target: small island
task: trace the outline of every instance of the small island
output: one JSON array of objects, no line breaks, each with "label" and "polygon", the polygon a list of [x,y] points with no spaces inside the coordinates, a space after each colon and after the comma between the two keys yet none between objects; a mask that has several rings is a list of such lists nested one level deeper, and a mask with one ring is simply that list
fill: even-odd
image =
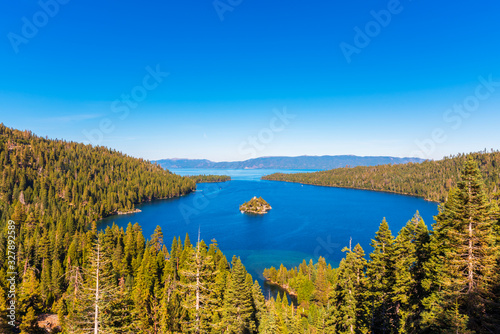
[{"label": "small island", "polygon": [[265,201],[262,197],[257,198],[255,195],[251,200],[245,203],[240,206],[240,210],[242,213],[259,214],[264,214],[271,210],[272,208],[269,203]]}]

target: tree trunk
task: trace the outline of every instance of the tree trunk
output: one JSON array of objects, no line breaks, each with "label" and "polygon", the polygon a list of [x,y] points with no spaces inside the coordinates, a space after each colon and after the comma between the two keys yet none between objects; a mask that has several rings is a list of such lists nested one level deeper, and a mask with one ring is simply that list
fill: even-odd
[{"label": "tree trunk", "polygon": [[[470,293],[473,289],[473,278],[474,280],[473,273],[473,230],[472,225],[473,221],[471,216],[469,216],[468,233],[469,231],[468,250],[468,292]],[[471,198],[471,186],[469,182],[469,198]]]}]

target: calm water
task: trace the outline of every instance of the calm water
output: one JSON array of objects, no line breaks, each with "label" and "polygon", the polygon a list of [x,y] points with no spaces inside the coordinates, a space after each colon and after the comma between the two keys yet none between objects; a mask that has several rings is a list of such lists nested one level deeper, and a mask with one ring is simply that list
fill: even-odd
[{"label": "calm water", "polygon": [[[199,227],[203,238],[207,244],[215,238],[230,262],[233,255],[240,256],[248,271],[262,284],[262,272],[264,268],[273,266],[277,267],[282,263],[288,266],[298,265],[303,259],[316,261],[321,255],[335,267],[343,257],[342,248],[348,245],[351,237],[353,246],[359,242],[367,254],[371,252],[370,241],[374,236],[382,219],[386,217],[394,236],[418,210],[429,227],[433,221],[432,217],[437,214],[437,204],[413,197],[392,194],[358,190],[324,187],[260,180],[261,176],[276,172],[276,170],[183,170],[171,170],[182,175],[205,174],[224,174],[232,176],[233,180],[225,183],[199,184],[197,192],[181,198],[170,200],[163,200],[138,206],[143,212],[134,214],[110,217],[102,221],[100,227],[104,228],[114,222],[125,229],[129,222],[138,222],[142,227],[145,237],[149,237],[157,225],[161,226],[168,247],[174,236],[181,236],[184,241],[185,233],[189,233],[192,243],[196,240]],[[254,196],[262,196],[273,208],[268,214],[260,216],[250,216],[239,212],[239,205]],[[269,287],[264,287],[265,294],[269,293]],[[298,172],[288,170],[280,172]]]}]

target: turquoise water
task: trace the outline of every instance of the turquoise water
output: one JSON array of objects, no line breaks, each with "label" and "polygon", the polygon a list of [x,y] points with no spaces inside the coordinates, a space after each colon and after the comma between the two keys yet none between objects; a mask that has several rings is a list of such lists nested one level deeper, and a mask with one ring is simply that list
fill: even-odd
[{"label": "turquoise water", "polygon": [[[418,210],[429,227],[433,221],[432,217],[437,214],[437,204],[413,197],[377,192],[305,185],[290,183],[260,180],[261,177],[277,170],[171,170],[181,175],[204,174],[224,174],[232,176],[233,180],[225,183],[199,184],[197,192],[177,199],[156,201],[138,206],[143,212],[129,215],[109,217],[101,222],[100,227],[104,228],[114,222],[125,229],[129,222],[138,222],[142,227],[145,237],[149,238],[157,225],[161,226],[168,247],[174,236],[180,236],[184,240],[185,233],[189,233],[192,243],[196,240],[199,227],[201,232],[201,237],[206,243],[215,238],[230,262],[233,255],[240,256],[248,271],[262,284],[262,272],[264,268],[272,266],[278,267],[282,263],[288,266],[298,265],[303,259],[316,261],[321,255],[333,266],[337,266],[344,254],[340,250],[348,245],[351,237],[353,246],[359,242],[367,254],[371,252],[370,241],[374,236],[382,219],[386,217],[394,236]],[[267,215],[253,216],[242,214],[238,206],[254,196],[262,196],[273,208]],[[266,285],[263,292],[271,293]],[[283,172],[297,172],[288,170]]]}]

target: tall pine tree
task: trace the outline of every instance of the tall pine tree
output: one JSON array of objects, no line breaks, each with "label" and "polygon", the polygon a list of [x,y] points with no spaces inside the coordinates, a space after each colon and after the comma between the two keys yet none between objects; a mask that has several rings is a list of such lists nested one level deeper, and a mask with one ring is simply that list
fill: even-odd
[{"label": "tall pine tree", "polygon": [[342,260],[338,269],[338,276],[332,292],[330,295],[329,316],[327,323],[328,330],[333,333],[347,333],[351,334],[358,333],[362,333],[365,328],[363,321],[365,311],[362,307],[363,297],[366,282],[365,273],[366,260],[364,258],[364,251],[358,243],[353,250],[347,247],[342,250],[346,253],[346,258]]},{"label": "tall pine tree", "polygon": [[492,302],[495,298],[492,293],[494,284],[498,281],[497,253],[498,249],[495,243],[494,223],[492,207],[484,189],[483,181],[476,162],[470,157],[466,162],[460,181],[456,187],[450,191],[448,199],[441,207],[435,223],[430,247],[433,255],[427,266],[429,277],[426,287],[432,294],[425,300],[426,310],[424,318],[429,329],[464,332],[470,330],[478,332],[495,332],[500,324],[500,314],[496,306]]},{"label": "tall pine tree", "polygon": [[394,313],[395,325],[399,333],[420,333],[420,313],[422,310],[421,300],[424,296],[424,292],[422,288],[423,272],[423,267],[427,258],[426,253],[426,249],[429,237],[429,233],[425,224],[418,211],[415,215],[401,230],[395,240],[393,256],[394,266],[394,284],[392,285],[391,298],[394,305]]},{"label": "tall pine tree", "polygon": [[394,279],[394,266],[393,262],[394,238],[390,230],[387,222],[384,218],[371,244],[374,250],[370,255],[370,261],[367,266],[367,284],[366,299],[368,310],[368,325],[373,333],[390,333],[394,324],[393,321],[393,304],[390,298],[391,294],[391,289]]},{"label": "tall pine tree", "polygon": [[255,311],[253,307],[252,288],[252,281],[247,281],[247,272],[240,259],[234,256],[232,262],[232,266],[230,276],[227,283],[227,289],[224,298],[223,323],[225,328],[224,328],[223,332],[229,334],[241,334],[254,333],[256,330],[255,316]]}]

